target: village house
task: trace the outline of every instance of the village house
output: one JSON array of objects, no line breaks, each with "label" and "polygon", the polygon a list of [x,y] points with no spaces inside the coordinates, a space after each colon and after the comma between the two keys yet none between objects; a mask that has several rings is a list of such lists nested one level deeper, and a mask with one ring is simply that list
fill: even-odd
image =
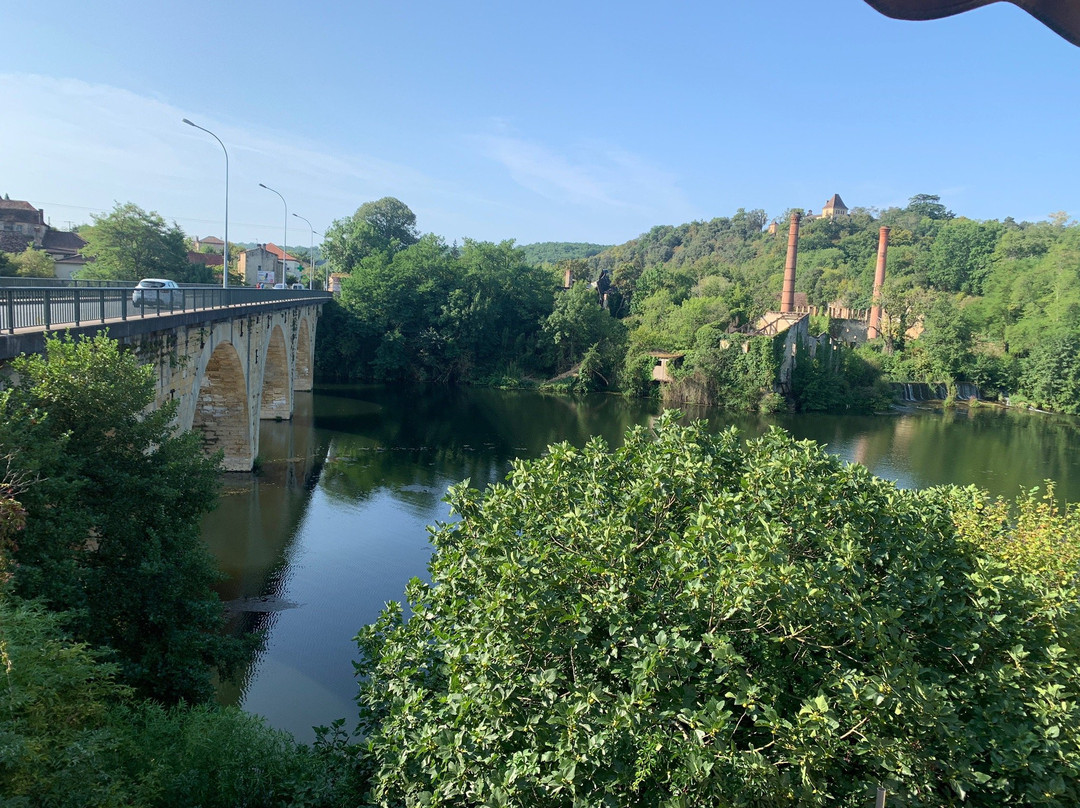
[{"label": "village house", "polygon": [[55,260],[55,273],[57,278],[69,279],[90,260],[79,253],[87,242],[75,233],[53,229],[46,221],[43,209],[37,209],[27,201],[10,199],[6,195],[0,202],[0,251],[11,253],[21,253],[31,246],[46,252]]},{"label": "village house", "polygon": [[[806,222],[821,218],[834,218],[837,216],[845,216],[849,215],[849,209],[838,194],[834,194],[824,204],[821,214],[815,215],[812,210],[807,210],[801,217],[802,221]],[[776,235],[779,230],[780,224],[777,220],[773,220],[768,226],[767,231],[768,235]]]},{"label": "village house", "polygon": [[[283,282],[290,282],[290,278],[299,277],[301,261],[272,243],[266,244],[257,244],[254,248],[244,251],[239,258],[239,272],[247,285],[272,285]],[[284,273],[282,273],[282,264],[284,258]]]},{"label": "village house", "polygon": [[195,252],[223,254],[225,245],[224,241],[214,236],[209,236],[201,239],[196,236],[193,240],[193,248]]}]

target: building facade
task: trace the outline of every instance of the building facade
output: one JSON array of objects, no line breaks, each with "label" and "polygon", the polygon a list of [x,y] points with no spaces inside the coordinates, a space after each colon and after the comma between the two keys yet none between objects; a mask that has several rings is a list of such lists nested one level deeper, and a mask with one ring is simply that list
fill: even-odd
[{"label": "building facade", "polygon": [[5,196],[0,201],[0,252],[20,253],[31,247],[45,251],[54,259],[56,278],[69,279],[90,260],[79,252],[88,243],[74,232],[56,230],[47,224],[43,209],[37,209],[29,202],[22,200],[13,200]]}]

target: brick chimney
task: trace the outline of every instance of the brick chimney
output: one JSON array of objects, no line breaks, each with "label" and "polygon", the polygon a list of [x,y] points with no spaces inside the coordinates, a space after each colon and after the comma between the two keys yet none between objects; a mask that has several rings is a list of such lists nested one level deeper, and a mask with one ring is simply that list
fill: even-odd
[{"label": "brick chimney", "polygon": [[879,233],[879,241],[877,261],[873,289],[873,296],[867,335],[868,339],[873,339],[881,336],[880,328],[881,312],[881,296],[885,275],[888,241],[890,230],[889,226],[881,226]]},{"label": "brick chimney", "polygon": [[799,224],[801,216],[800,212],[792,212],[790,219],[789,236],[787,254],[781,299],[781,312],[791,312],[794,308],[794,293],[799,231]]}]

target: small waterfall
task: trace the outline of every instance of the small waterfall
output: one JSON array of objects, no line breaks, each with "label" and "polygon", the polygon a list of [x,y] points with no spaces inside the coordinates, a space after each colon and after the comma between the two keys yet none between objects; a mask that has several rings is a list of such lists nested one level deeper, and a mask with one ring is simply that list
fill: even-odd
[{"label": "small waterfall", "polygon": [[[935,400],[945,400],[948,396],[948,387],[944,384],[931,385],[924,383],[894,383],[893,386],[898,398],[904,402],[917,402]],[[975,385],[968,383],[958,383],[957,388],[957,399],[962,400],[979,399],[979,390]]]},{"label": "small waterfall", "polygon": [[959,383],[957,386],[957,398],[960,400],[976,400],[980,399],[980,394],[978,389],[974,384],[966,383]]}]

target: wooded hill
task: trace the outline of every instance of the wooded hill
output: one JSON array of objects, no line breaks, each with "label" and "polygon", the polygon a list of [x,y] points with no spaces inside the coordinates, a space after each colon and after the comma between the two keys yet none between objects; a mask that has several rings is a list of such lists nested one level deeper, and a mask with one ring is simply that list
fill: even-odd
[{"label": "wooded hill", "polygon": [[[581,387],[648,391],[647,351],[687,352],[686,373],[715,372],[724,334],[778,307],[787,243],[788,211],[770,229],[764,211],[739,209],[733,216],[653,229],[624,244],[538,268],[522,248],[468,241],[460,249],[431,234],[421,237],[410,209],[396,199],[368,203],[329,228],[324,252],[334,271],[348,274],[341,295],[342,310],[329,317],[319,335],[332,345],[324,355],[323,370],[336,376],[382,380],[488,381],[535,376],[546,379],[585,361],[576,381]],[[801,226],[796,287],[813,306],[869,307],[880,226],[891,228],[884,296],[884,338],[863,349],[845,373],[863,389],[878,374],[891,381],[971,382],[991,396],[1001,391],[1043,407],[1080,413],[1080,226],[1059,213],[1040,223],[959,218],[934,195],[920,194],[904,208],[858,209],[830,218],[805,217]],[[585,286],[605,273],[611,322],[599,322],[594,313],[596,292],[556,293],[567,271]],[[925,329],[918,341],[905,338],[907,328],[919,322]],[[795,401],[797,407],[831,409],[831,402]],[[821,390],[844,387],[836,378],[812,384]],[[740,406],[760,406],[762,396],[740,396]],[[746,369],[728,368],[734,379]]]}]

